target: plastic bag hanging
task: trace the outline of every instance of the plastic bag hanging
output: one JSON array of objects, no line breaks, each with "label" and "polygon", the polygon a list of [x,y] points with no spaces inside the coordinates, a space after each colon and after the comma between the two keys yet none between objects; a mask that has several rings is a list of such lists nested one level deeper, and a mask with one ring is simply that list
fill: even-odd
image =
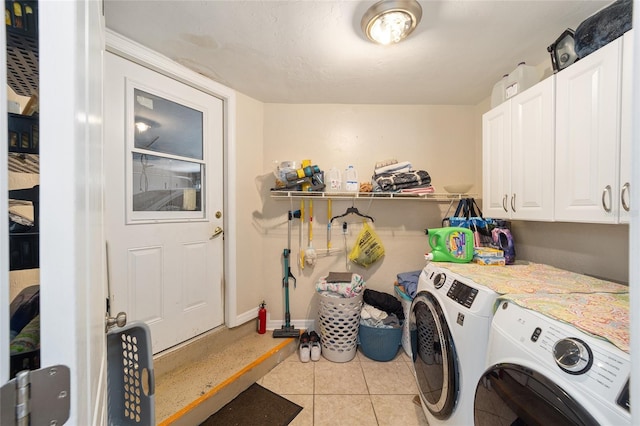
[{"label": "plastic bag hanging", "polygon": [[349,255],[349,260],[361,266],[368,267],[385,254],[385,250],[381,240],[377,234],[369,224],[369,223],[365,221],[354,245]]}]

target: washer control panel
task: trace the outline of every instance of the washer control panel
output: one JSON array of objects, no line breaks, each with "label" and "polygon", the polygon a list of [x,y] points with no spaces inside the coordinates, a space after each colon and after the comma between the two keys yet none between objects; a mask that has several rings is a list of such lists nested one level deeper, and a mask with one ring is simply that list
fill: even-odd
[{"label": "washer control panel", "polygon": [[427,281],[431,283],[436,290],[446,291],[446,296],[455,301],[459,304],[467,308],[471,308],[479,292],[477,288],[471,286],[464,283],[442,270],[430,263],[424,270],[421,276],[424,276]]},{"label": "washer control panel", "polygon": [[477,289],[469,286],[459,281],[454,279],[447,293],[447,296],[458,303],[468,308],[471,307],[478,293]]}]

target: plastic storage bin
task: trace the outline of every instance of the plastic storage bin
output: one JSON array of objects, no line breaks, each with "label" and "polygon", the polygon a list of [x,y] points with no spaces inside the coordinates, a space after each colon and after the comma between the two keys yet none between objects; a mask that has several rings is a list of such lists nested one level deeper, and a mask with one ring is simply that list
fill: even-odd
[{"label": "plastic storage bin", "polygon": [[338,297],[320,293],[318,293],[319,299],[319,320],[321,336],[322,355],[330,361],[337,362],[348,362],[354,358],[357,350],[357,342],[360,319],[360,314],[363,303],[363,297],[362,292],[356,296],[349,298]]},{"label": "plastic storage bin", "polygon": [[8,113],[8,147],[10,152],[17,152],[38,154],[39,148],[39,120],[37,116],[27,116],[18,114]]},{"label": "plastic storage bin", "polygon": [[133,322],[123,327],[113,329],[107,333],[107,345],[108,421],[108,425],[155,425],[154,377],[150,330],[144,322]]},{"label": "plastic storage bin", "polygon": [[19,96],[30,96],[39,93],[39,78],[38,27],[38,1],[14,1],[5,1],[7,73],[7,83]]},{"label": "plastic storage bin", "polygon": [[10,253],[10,270],[34,269],[39,267],[39,184],[31,188],[9,190],[9,199],[17,200],[30,201],[33,207],[33,227],[27,232],[10,232],[10,241],[9,245]]},{"label": "plastic storage bin", "polygon": [[359,329],[359,336],[361,351],[367,357],[377,361],[389,361],[395,358],[401,345],[402,331],[402,327],[394,328],[384,328],[372,327],[364,324],[360,324]]},{"label": "plastic storage bin", "polygon": [[15,234],[10,234],[9,240],[10,258],[10,270],[16,270],[33,269],[39,267],[39,233],[17,233]]},{"label": "plastic storage bin", "polygon": [[38,39],[38,1],[25,1],[5,0],[5,18],[6,28],[9,33],[14,33],[21,36],[30,37],[34,39]]}]

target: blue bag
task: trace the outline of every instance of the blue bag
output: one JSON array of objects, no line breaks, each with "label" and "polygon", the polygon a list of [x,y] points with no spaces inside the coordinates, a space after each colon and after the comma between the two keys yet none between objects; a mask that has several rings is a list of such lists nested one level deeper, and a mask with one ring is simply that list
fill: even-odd
[{"label": "blue bag", "polygon": [[473,198],[462,198],[459,202],[454,214],[449,217],[445,217],[442,221],[442,226],[461,227],[469,229],[474,232],[475,246],[493,246],[492,231],[496,226],[496,220],[483,217],[481,210]]}]

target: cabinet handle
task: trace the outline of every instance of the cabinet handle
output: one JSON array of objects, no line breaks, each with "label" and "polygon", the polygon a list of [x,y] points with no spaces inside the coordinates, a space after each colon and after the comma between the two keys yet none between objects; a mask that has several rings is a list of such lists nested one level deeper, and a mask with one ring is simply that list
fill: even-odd
[{"label": "cabinet handle", "polygon": [[515,205],[515,199],[516,195],[517,194],[513,193],[511,199],[511,208],[514,213],[516,212]]},{"label": "cabinet handle", "polygon": [[[605,212],[610,213],[612,209],[611,208],[612,203],[611,192],[611,187],[612,186],[608,185],[604,188],[602,195],[602,201],[601,199],[603,210],[604,208]],[[609,206],[607,206],[605,199],[605,195],[609,194]]]},{"label": "cabinet handle", "polygon": [[502,201],[502,205],[505,212],[508,212],[507,205],[507,199],[508,195],[506,194],[505,194]]},{"label": "cabinet handle", "polygon": [[621,196],[620,196],[623,209],[627,212],[631,211],[630,210],[630,204],[625,201],[625,194],[629,195],[630,184],[631,183],[627,182],[623,185],[621,192]]}]

